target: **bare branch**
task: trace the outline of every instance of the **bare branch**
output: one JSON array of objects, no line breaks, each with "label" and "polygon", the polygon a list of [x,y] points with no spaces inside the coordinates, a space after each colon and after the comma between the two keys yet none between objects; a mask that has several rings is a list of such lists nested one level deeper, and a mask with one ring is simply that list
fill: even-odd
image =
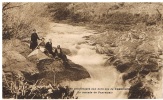
[{"label": "bare branch", "polygon": [[7,2],[9,3],[3,4],[4,5],[2,9],[4,10],[10,3],[11,2]]},{"label": "bare branch", "polygon": [[27,4],[28,3],[20,5],[8,7],[3,9],[3,11],[14,8],[23,6]]}]

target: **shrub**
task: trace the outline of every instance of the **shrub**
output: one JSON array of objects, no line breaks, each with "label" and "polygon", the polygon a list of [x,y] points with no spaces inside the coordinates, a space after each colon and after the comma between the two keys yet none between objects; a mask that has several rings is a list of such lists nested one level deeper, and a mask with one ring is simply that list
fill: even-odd
[{"label": "shrub", "polygon": [[[46,8],[46,7],[45,3],[9,3],[11,2],[7,3],[6,2],[4,3],[3,4],[3,35],[3,39],[15,38],[19,38],[20,39],[29,36],[30,31],[34,28],[38,30],[42,30],[41,29],[43,25],[46,26],[46,24],[48,20],[49,19],[44,17],[45,15],[47,18]],[[8,34],[6,38],[6,33]]]}]

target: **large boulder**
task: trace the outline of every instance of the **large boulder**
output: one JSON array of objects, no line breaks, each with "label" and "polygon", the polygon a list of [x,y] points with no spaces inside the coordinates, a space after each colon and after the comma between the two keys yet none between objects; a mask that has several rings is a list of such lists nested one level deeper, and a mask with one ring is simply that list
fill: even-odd
[{"label": "large boulder", "polygon": [[[50,56],[48,56],[44,53],[40,50],[42,49],[36,49],[32,51],[27,57],[27,59],[31,62],[36,63],[34,64],[39,63],[37,62],[45,59],[50,59]],[[52,56],[52,55],[51,54],[51,56]]]},{"label": "large boulder", "polygon": [[66,70],[65,69],[65,67],[62,61],[63,60],[46,59],[42,59],[44,60],[40,60],[38,64],[37,62],[37,67],[40,73],[47,71],[51,71],[58,72]]},{"label": "large boulder", "polygon": [[59,83],[66,80],[76,81],[82,79],[91,77],[90,76],[88,72],[87,72],[85,68],[81,66],[70,61],[69,62],[65,64],[63,61],[58,59],[59,60],[49,59],[45,59],[38,62],[37,67],[39,71],[39,73],[31,76],[28,74],[25,75],[27,76],[29,80],[30,79],[34,81],[41,79],[45,80],[40,84],[44,84],[53,83],[55,80],[55,83]]},{"label": "large boulder", "polygon": [[70,61],[69,62],[70,67],[67,69],[63,71],[57,73],[56,75],[57,79],[56,80],[57,82],[61,82],[65,80],[77,81],[81,79],[90,78],[90,75],[84,67],[80,65],[74,63]]},{"label": "large boulder", "polygon": [[28,57],[27,56],[31,51],[28,44],[20,41],[21,40],[15,39],[12,39],[10,40],[5,41],[4,39],[3,44],[3,52],[8,51],[12,51],[10,50],[15,51],[16,51],[23,55],[24,57]]},{"label": "large boulder", "polygon": [[6,51],[8,52],[4,52],[3,55],[3,70],[6,72],[12,72],[20,75],[24,75],[22,73],[23,71],[31,74],[37,73],[38,71],[35,64],[32,63],[27,60],[26,58],[16,51]]}]

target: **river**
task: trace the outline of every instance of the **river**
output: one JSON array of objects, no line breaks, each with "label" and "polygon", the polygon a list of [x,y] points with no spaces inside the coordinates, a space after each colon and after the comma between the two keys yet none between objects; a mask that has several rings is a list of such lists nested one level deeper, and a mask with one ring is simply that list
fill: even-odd
[{"label": "river", "polygon": [[51,39],[52,39],[53,46],[55,46],[59,45],[64,48],[69,48],[72,53],[72,55],[67,57],[75,63],[83,66],[89,73],[91,77],[92,78],[82,79],[78,81],[66,81],[62,84],[70,86],[72,88],[79,88],[88,89],[88,88],[91,90],[76,90],[75,93],[78,98],[82,99],[89,98],[93,99],[97,98],[101,99],[108,98],[127,98],[127,90],[109,90],[107,89],[124,88],[124,84],[123,86],[122,83],[121,74],[112,66],[103,66],[105,59],[103,59],[107,56],[100,54],[96,53],[93,46],[91,46],[86,43],[88,41],[81,37],[85,36],[92,35],[97,32],[94,30],[86,29],[85,27],[79,26],[74,26],[66,24],[52,23],[51,25],[51,29],[46,37],[46,40]]}]

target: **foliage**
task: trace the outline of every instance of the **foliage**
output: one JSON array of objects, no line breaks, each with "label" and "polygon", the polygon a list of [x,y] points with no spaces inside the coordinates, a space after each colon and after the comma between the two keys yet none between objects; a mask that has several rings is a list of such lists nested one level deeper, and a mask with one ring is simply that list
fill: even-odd
[{"label": "foliage", "polygon": [[[66,20],[71,23],[73,22],[77,23],[82,22],[100,24],[109,24],[108,28],[111,29],[117,30],[117,28],[121,31],[126,30],[124,31],[131,29],[131,27],[125,28],[127,24],[128,25],[134,25],[140,23],[144,23],[148,26],[152,25],[156,25],[158,21],[162,20],[162,16],[161,16],[163,9],[161,8],[162,4],[161,2],[160,5],[156,3],[153,3],[152,5],[149,3],[50,3],[48,7],[53,19],[56,20],[63,21],[61,20]],[[145,8],[144,7],[144,6],[148,6],[149,9]],[[129,11],[127,12],[126,13],[126,8]],[[119,29],[119,25],[121,25],[120,27]],[[152,8],[155,7],[155,9]],[[148,10],[151,9],[151,11]],[[138,7],[139,5],[139,9]]]},{"label": "foliage", "polygon": [[47,28],[45,22],[46,24],[48,20],[49,19],[44,17],[49,15],[46,12],[46,7],[45,3],[14,3],[6,2],[4,3],[3,4],[3,23],[3,39],[17,38],[22,39],[20,38],[24,38],[30,35],[31,30],[36,29],[40,31],[42,31],[43,25],[46,29]]}]

